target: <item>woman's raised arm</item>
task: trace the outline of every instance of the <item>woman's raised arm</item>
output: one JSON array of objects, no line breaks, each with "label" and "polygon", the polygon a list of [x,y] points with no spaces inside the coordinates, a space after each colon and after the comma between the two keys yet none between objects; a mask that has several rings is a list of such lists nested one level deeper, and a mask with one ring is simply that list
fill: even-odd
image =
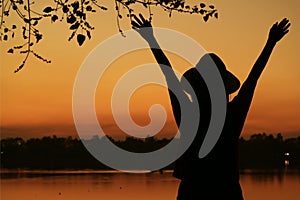
[{"label": "woman's raised arm", "polygon": [[165,77],[168,87],[168,89],[174,116],[178,127],[179,127],[181,118],[180,104],[178,100],[179,99],[183,100],[185,102],[190,102],[188,97],[184,92],[181,86],[180,82],[176,76],[168,59],[160,47],[155,37],[154,36],[152,27],[150,21],[146,20],[140,13],[139,18],[136,16],[134,16],[134,20],[132,22],[132,28],[138,32],[147,42],[151,48],[151,50]]},{"label": "woman's raised arm", "polygon": [[270,28],[268,39],[261,53],[252,68],[247,78],[243,84],[236,98],[234,98],[233,102],[238,103],[240,112],[245,114],[244,115],[246,116],[250,106],[254,92],[257,82],[263,71],[277,42],[281,40],[289,31],[290,24],[288,19],[284,18],[281,22],[277,22]]}]

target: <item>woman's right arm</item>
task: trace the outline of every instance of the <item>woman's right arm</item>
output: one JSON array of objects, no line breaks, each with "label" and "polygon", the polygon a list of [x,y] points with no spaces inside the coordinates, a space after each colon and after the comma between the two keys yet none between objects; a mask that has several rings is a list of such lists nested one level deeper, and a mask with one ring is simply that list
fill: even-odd
[{"label": "woman's right arm", "polygon": [[[238,109],[239,117],[235,120],[240,120],[241,122],[236,124],[243,125],[250,107],[253,97],[256,86],[259,79],[265,68],[273,50],[275,46],[289,31],[290,24],[288,19],[285,18],[280,22],[275,23],[270,30],[268,39],[262,51],[251,70],[247,78],[243,84],[237,95],[232,101],[236,106],[237,111]],[[238,138],[241,135],[237,135]],[[243,127],[238,127],[241,128]]]},{"label": "woman's right arm", "polygon": [[180,104],[179,99],[184,101],[180,103],[184,103],[190,102],[187,96],[184,92],[178,79],[176,76],[168,59],[164,53],[161,49],[157,41],[154,36],[151,24],[148,20],[145,20],[143,16],[140,14],[140,20],[138,17],[134,16],[134,20],[132,23],[133,29],[137,31],[148,43],[154,56],[162,71],[165,77],[168,87],[169,94],[173,111],[173,114],[176,121],[177,126],[179,127],[181,119],[181,115]]}]

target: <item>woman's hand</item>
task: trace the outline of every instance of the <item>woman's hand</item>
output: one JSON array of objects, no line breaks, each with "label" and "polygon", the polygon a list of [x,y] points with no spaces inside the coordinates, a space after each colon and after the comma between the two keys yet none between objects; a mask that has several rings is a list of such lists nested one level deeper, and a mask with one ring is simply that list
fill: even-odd
[{"label": "woman's hand", "polygon": [[289,28],[291,24],[290,24],[288,19],[286,18],[284,18],[280,23],[276,22],[271,28],[269,34],[269,38],[267,39],[271,42],[275,43],[279,41],[289,32]]},{"label": "woman's hand", "polygon": [[142,16],[142,14],[139,14],[140,19],[136,16],[135,15],[133,16],[134,18],[132,21],[132,28],[140,34],[145,40],[149,42],[150,41],[153,39],[154,39],[153,31],[151,23]]}]

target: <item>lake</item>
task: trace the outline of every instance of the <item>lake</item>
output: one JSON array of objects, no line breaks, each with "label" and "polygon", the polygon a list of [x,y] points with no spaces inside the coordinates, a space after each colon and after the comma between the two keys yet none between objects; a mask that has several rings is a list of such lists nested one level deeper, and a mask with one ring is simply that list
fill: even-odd
[{"label": "lake", "polygon": [[[172,177],[172,171],[167,171],[162,174],[157,172],[153,173],[142,173],[136,174],[111,171],[17,171],[1,171],[1,200],[70,200],[120,200],[175,200],[179,181]],[[286,170],[276,171],[272,170],[262,171],[245,170],[241,172],[241,183],[243,190],[245,200],[300,200],[300,170]]]}]

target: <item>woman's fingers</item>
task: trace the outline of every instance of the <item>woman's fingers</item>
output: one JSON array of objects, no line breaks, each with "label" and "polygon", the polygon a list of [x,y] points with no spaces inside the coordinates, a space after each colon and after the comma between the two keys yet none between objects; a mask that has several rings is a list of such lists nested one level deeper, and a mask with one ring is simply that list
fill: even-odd
[{"label": "woman's fingers", "polygon": [[284,27],[289,23],[289,20],[286,18],[284,18],[279,24],[278,26],[283,28]]},{"label": "woman's fingers", "polygon": [[280,31],[281,31],[283,36],[287,34],[289,32],[289,28],[291,24],[291,23],[288,22],[290,21],[285,18],[283,22],[282,20],[282,22],[279,27],[278,27]]},{"label": "woman's fingers", "polygon": [[290,28],[291,24],[287,18],[285,18],[278,22],[274,23],[270,31],[269,36],[271,40],[277,42],[281,40],[289,31],[289,26]]},{"label": "woman's fingers", "polygon": [[143,22],[135,15],[133,16],[135,20],[139,25],[140,26],[144,25],[143,24]]},{"label": "woman's fingers", "polygon": [[286,35],[289,31],[290,30],[285,30],[283,33],[283,35]]},{"label": "woman's fingers", "polygon": [[133,27],[138,28],[142,27],[137,23],[134,21],[131,22],[131,23]]},{"label": "woman's fingers", "polygon": [[144,24],[146,22],[148,21],[146,20],[145,19],[142,14],[139,14],[139,16]]},{"label": "woman's fingers", "polygon": [[290,27],[291,23],[286,24],[283,28],[285,30],[286,30]]},{"label": "woman's fingers", "polygon": [[282,39],[280,38],[282,38],[289,32],[289,28],[291,24],[287,18],[284,18],[279,24],[277,28],[278,40],[278,41]]},{"label": "woman's fingers", "polygon": [[139,28],[135,26],[132,26],[132,29],[136,31],[138,31]]},{"label": "woman's fingers", "polygon": [[291,24],[287,18],[284,18],[284,19],[279,22],[279,23],[277,22],[274,24],[272,28],[273,28],[278,31],[285,32],[287,31]]}]

